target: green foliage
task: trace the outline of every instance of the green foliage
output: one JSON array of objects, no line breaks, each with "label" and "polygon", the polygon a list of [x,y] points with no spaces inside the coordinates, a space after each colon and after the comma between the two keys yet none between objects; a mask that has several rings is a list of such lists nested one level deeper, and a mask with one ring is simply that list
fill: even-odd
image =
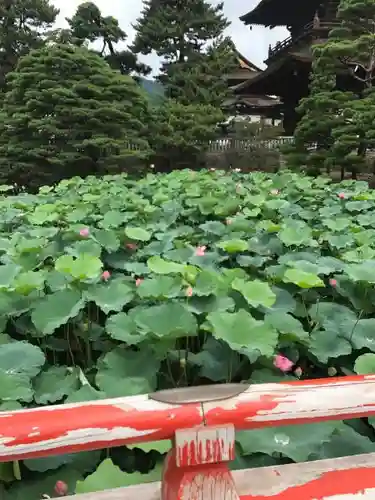
[{"label": "green foliage", "polygon": [[170,62],[184,61],[185,58],[201,52],[207,44],[220,37],[229,24],[223,14],[223,3],[213,6],[203,0],[189,0],[183,3],[175,0],[167,0],[162,2],[162,9],[159,0],[144,0],[143,10],[135,25],[137,34],[133,46],[134,51],[149,55],[153,50],[161,57]]},{"label": "green foliage", "polygon": [[[267,141],[277,138],[284,133],[282,125],[269,125],[263,122],[257,123],[246,120],[231,120],[219,124],[219,128],[223,130],[225,138],[229,140],[231,147],[224,152],[220,154],[224,160],[224,164],[232,168],[240,168],[242,172],[258,170],[263,171],[277,171],[280,167],[280,151],[276,148],[271,148],[267,147]],[[238,140],[244,140],[251,141],[251,146],[244,148],[237,148]],[[217,167],[216,161],[212,154],[210,157],[208,166]]]},{"label": "green foliage", "polygon": [[226,130],[228,134],[228,136],[237,139],[250,139],[255,142],[258,141],[264,141],[277,138],[283,134],[283,129],[282,125],[269,125],[263,122],[258,123],[250,121],[246,119],[241,120],[238,119],[230,121],[229,124],[221,124],[222,128]]},{"label": "green foliage", "polygon": [[[4,98],[2,130],[0,144],[1,181],[36,186],[69,177],[79,172],[83,176],[89,174],[110,172],[116,170],[137,153],[144,156],[148,154],[148,144],[145,138],[145,124],[148,118],[148,108],[147,99],[132,78],[115,72],[98,56],[85,48],[80,48],[66,44],[50,44],[32,52],[20,60],[17,68],[9,77],[8,90]],[[138,144],[139,152],[131,148]]]},{"label": "green foliage", "polygon": [[206,105],[185,105],[169,98],[160,106],[154,108],[152,114],[149,127],[149,140],[151,148],[156,154],[156,163],[158,168],[171,169],[178,168],[181,164],[186,166],[195,162],[209,141],[215,138],[217,134],[216,129],[216,124],[221,120],[222,116],[220,109]]},{"label": "green foliage", "polygon": [[110,489],[130,486],[148,482],[160,481],[161,475],[161,465],[160,465],[147,475],[138,473],[128,474],[121,471],[120,468],[114,465],[111,459],[105,459],[100,465],[97,470],[83,481],[79,481],[77,484],[76,491],[77,494],[86,493],[93,493]]},{"label": "green foliage", "polygon": [[69,22],[71,41],[81,46],[89,42],[95,42],[100,43],[101,49],[98,54],[102,55],[112,68],[119,70],[123,74],[128,74],[132,72],[147,74],[151,71],[151,68],[138,62],[135,54],[129,50],[116,50],[116,44],[125,42],[127,35],[120,27],[117,19],[111,16],[103,16],[97,6],[91,2],[87,2],[79,5],[73,17],[67,21]]},{"label": "green foliage", "polygon": [[141,87],[146,93],[149,99],[151,106],[163,105],[165,99],[163,86],[158,81],[145,78],[141,77],[138,77],[137,80]]},{"label": "green foliage", "polygon": [[219,109],[228,93],[227,76],[235,67],[236,61],[231,40],[225,37],[223,33],[229,24],[223,13],[223,2],[214,6],[205,0],[188,0],[184,2],[173,0],[162,1],[154,0],[144,0],[143,10],[135,25],[136,35],[132,48],[133,52],[146,55],[155,52],[163,61],[157,78],[163,85],[167,100],[157,112],[150,135],[150,140],[157,157],[155,163],[164,165],[168,169],[182,163],[186,166],[197,161],[199,153],[203,151],[202,144],[216,133],[216,124],[225,118]]},{"label": "green foliage", "polygon": [[164,60],[159,77],[165,87],[167,97],[174,99],[185,105],[197,104],[220,105],[227,91],[226,75],[234,68],[235,62],[233,51],[233,43],[228,39],[223,37],[223,33],[229,24],[223,14],[223,3],[213,6],[204,0],[189,0],[185,2],[170,0],[163,2],[161,9],[158,0],[145,0],[143,10],[140,17],[135,25],[136,35],[132,48],[135,53],[149,54],[153,51]]},{"label": "green foliage", "polygon": [[[351,181],[337,185],[324,178],[311,179],[285,171],[274,175],[259,173],[248,175],[186,170],[164,175],[150,175],[136,182],[124,176],[64,180],[54,188],[44,186],[37,195],[0,196],[0,205],[0,410],[138,394],[170,387],[235,381],[266,382],[295,379],[299,371],[282,374],[272,364],[277,353],[287,356],[307,379],[346,373],[374,373],[375,348],[375,193],[364,183]],[[0,475],[12,500],[39,500],[43,494],[53,495],[55,480],[64,480],[73,494],[160,478],[160,459],[170,446],[168,442],[129,447],[97,453],[65,455],[51,459],[24,460],[17,469],[12,463],[1,466]],[[371,418],[368,423],[327,422],[306,426],[278,427],[238,433],[238,458],[233,467],[247,467],[370,452],[373,447],[374,436]]]},{"label": "green foliage", "polygon": [[179,61],[165,66],[165,73],[159,76],[160,81],[165,85],[167,95],[186,105],[199,104],[215,106],[220,108],[230,92],[226,78],[229,73],[233,72],[236,68],[236,59],[234,53],[234,45],[230,38],[221,38],[214,41],[205,53],[196,53],[192,55],[185,61]]},{"label": "green foliage", "polygon": [[[340,24],[330,32],[327,42],[317,46],[313,49],[314,61],[310,95],[302,101],[300,107],[303,117],[296,131],[296,143],[289,156],[289,163],[296,166],[301,163],[318,171],[324,166],[328,171],[333,167],[340,167],[343,177],[345,170],[350,169],[354,178],[365,165],[365,154],[367,149],[375,146],[375,135],[373,131],[373,123],[375,119],[375,95],[373,86],[375,75],[375,64],[373,56],[375,47],[375,38],[373,27],[375,12],[375,0],[341,0],[337,14]],[[316,145],[316,150],[309,148],[312,144]],[[349,87],[352,91],[346,91]]]},{"label": "green foliage", "polygon": [[0,56],[1,60],[0,79],[0,88],[4,89],[6,75],[15,68],[20,57],[27,54],[31,50],[42,46],[47,31],[54,23],[59,12],[59,10],[52,6],[49,0],[13,0],[0,2]]}]

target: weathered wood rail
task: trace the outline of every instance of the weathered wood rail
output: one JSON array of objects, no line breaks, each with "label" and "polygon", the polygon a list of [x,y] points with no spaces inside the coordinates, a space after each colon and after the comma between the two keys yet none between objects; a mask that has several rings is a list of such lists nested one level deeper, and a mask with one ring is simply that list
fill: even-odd
[{"label": "weathered wood rail", "polygon": [[331,30],[339,25],[339,22],[322,20],[317,22],[312,21],[308,23],[304,26],[299,34],[293,36],[291,35],[283,40],[278,42],[273,46],[269,46],[268,53],[268,59],[264,62],[269,62],[273,58],[281,52],[289,49],[297,44],[307,38],[313,38],[319,36],[323,38],[328,38],[328,34]]},{"label": "weathered wood rail", "polygon": [[233,384],[166,391],[148,395],[54,406],[0,413],[0,462],[104,448],[140,442],[171,439],[173,446],[166,458],[162,482],[103,492],[74,496],[79,500],[220,500],[375,500],[375,453],[337,459],[231,472],[226,464],[234,458],[235,431],[239,429],[251,429],[263,427],[355,418],[375,415],[375,375],[369,375],[261,385]]}]

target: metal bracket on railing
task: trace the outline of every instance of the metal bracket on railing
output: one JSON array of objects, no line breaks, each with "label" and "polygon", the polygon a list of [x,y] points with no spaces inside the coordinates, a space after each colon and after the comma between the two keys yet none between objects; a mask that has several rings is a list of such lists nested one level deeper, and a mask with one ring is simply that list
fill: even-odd
[{"label": "metal bracket on railing", "polygon": [[237,396],[248,389],[249,384],[241,383],[229,383],[227,384],[222,384],[192,387],[177,388],[159,391],[149,394],[149,399],[168,404],[186,404],[210,402],[228,399]]},{"label": "metal bracket on railing", "polygon": [[162,500],[194,500],[198,499],[211,500],[239,500],[231,472],[226,463],[234,459],[235,447],[235,430],[234,425],[206,425],[204,411],[204,403],[230,399],[236,397],[248,389],[249,384],[240,384],[228,384],[181,388],[160,391],[149,395],[150,399],[158,402],[175,405],[200,404],[202,413],[202,425],[194,428],[176,430],[173,442],[173,447],[166,458],[163,475],[162,486]]}]

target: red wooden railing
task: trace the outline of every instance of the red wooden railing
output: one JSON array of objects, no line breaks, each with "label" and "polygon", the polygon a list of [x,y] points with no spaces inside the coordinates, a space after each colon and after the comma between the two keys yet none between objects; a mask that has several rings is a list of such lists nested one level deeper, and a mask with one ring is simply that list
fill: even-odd
[{"label": "red wooden railing", "polygon": [[327,420],[341,420],[375,415],[375,375],[369,375],[260,385],[232,384],[171,390],[148,395],[53,406],[0,413],[0,462],[104,448],[148,441],[171,439],[174,444],[166,459],[161,490],[161,500],[236,500],[240,499],[315,500],[375,500],[375,454],[369,458],[351,458],[350,463],[337,459],[336,465],[321,473],[318,464],[311,472],[291,484],[276,467],[269,478],[280,475],[280,486],[265,495],[259,495],[250,483],[239,497],[234,479],[226,463],[234,458],[235,430],[252,429],[268,426],[311,423]]}]

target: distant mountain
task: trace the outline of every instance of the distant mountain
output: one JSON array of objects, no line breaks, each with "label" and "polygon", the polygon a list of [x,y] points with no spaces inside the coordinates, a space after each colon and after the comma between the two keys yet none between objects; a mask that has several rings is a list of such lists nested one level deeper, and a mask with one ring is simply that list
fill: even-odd
[{"label": "distant mountain", "polygon": [[145,91],[149,96],[150,100],[155,104],[160,103],[164,97],[164,90],[162,85],[158,82],[154,80],[148,79],[141,77],[139,80],[140,85]]}]

